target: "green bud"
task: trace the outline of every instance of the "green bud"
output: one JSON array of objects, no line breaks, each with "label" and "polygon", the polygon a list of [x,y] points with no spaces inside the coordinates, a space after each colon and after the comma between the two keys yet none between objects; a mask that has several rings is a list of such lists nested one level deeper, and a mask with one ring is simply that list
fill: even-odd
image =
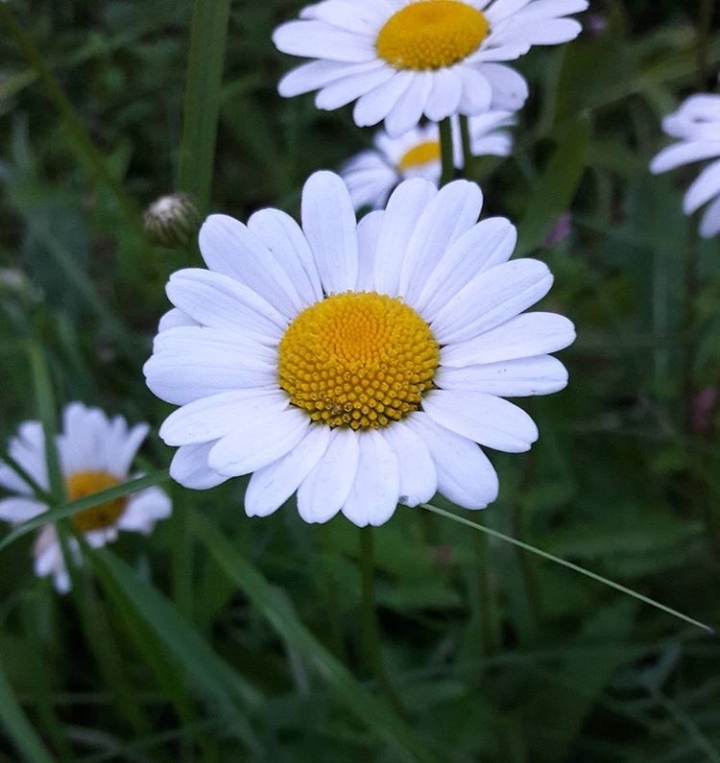
[{"label": "green bud", "polygon": [[174,249],[186,247],[196,238],[200,223],[198,211],[190,196],[186,194],[179,193],[161,197],[151,204],[144,214],[144,226],[152,242],[156,245]]}]

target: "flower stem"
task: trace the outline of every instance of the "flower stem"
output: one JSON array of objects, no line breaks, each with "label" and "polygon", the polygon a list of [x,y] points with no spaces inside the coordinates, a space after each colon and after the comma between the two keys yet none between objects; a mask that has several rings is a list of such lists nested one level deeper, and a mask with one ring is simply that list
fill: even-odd
[{"label": "flower stem", "polygon": [[461,177],[466,177],[473,157],[471,150],[470,132],[469,125],[469,118],[465,115],[459,115],[460,135],[462,149],[463,163],[461,172],[459,173]]},{"label": "flower stem", "polygon": [[380,648],[380,636],[375,603],[374,586],[374,545],[373,528],[369,526],[360,529],[361,572],[362,578],[362,611],[363,629],[367,663],[388,703],[400,715],[404,714],[402,706],[390,682],[384,669]]},{"label": "flower stem", "polygon": [[455,175],[451,118],[449,117],[439,123],[440,144],[441,154],[441,172],[440,185],[441,187],[452,181]]},{"label": "flower stem", "polygon": [[712,24],[715,0],[700,0],[699,16],[698,21],[696,55],[696,91],[701,92],[705,91],[708,68],[708,55],[709,41]]}]

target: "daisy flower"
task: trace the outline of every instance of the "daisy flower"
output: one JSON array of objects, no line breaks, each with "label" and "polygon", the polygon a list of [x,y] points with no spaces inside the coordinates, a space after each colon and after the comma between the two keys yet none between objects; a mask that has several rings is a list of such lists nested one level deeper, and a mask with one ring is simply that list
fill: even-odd
[{"label": "daisy flower", "polygon": [[389,134],[396,137],[412,129],[424,115],[435,122],[454,114],[475,115],[491,109],[520,109],[527,96],[527,83],[518,73],[500,62],[518,59],[534,45],[553,45],[574,39],[582,29],[578,22],[565,16],[588,8],[588,0],[366,0],[362,3],[351,0],[325,0],[305,8],[298,20],[287,22],[276,29],[272,38],[279,51],[313,60],[288,73],[279,83],[279,94],[288,97],[317,90],[316,107],[330,111],[355,101],[354,120],[360,126],[374,125],[383,120]]},{"label": "daisy flower", "polygon": [[[58,457],[68,500],[75,500],[118,485],[128,479],[131,462],[150,429],[146,423],[129,428],[122,415],[110,419],[100,410],[75,402],[64,408],[62,433],[57,436]],[[82,532],[90,546],[99,547],[117,539],[119,529],[149,534],[156,520],[169,517],[171,506],[168,496],[157,487],[151,487],[128,496],[124,496],[76,513],[70,518],[76,529]],[[43,427],[39,421],[27,421],[20,425],[18,433],[9,442],[8,453],[34,482],[46,492],[49,488]],[[27,521],[41,514],[50,507],[36,497],[30,485],[6,464],[0,464],[0,485],[15,496],[0,499],[0,519],[15,523]],[[34,548],[34,568],[38,577],[52,576],[55,588],[64,594],[71,587],[55,525],[47,524],[39,532]],[[69,549],[76,562],[80,563],[80,549],[76,539],[69,538]]]},{"label": "daisy flower", "polygon": [[661,173],[689,163],[710,159],[715,159],[703,169],[688,190],[684,198],[683,210],[686,215],[691,215],[706,203],[711,202],[704,212],[700,227],[700,234],[707,238],[720,232],[720,95],[698,94],[687,98],[676,111],[663,119],[663,128],[666,133],[680,141],[659,152],[651,162],[650,168],[653,173]]},{"label": "daisy flower", "polygon": [[[438,125],[434,122],[412,129],[399,138],[391,138],[384,129],[377,132],[373,141],[374,147],[359,153],[346,162],[340,172],[348,187],[355,209],[370,206],[377,209],[384,206],[393,188],[403,179],[419,176],[427,178],[437,184],[441,175],[441,151]],[[491,111],[469,119],[470,149],[473,156],[488,155],[506,156],[511,152],[512,138],[506,130],[500,129],[514,124],[513,111]],[[453,141],[454,164],[458,169],[463,167],[463,157],[458,118],[451,118]]]},{"label": "daisy flower", "polygon": [[295,493],[299,514],[307,522],[324,522],[340,512],[358,526],[383,524],[400,503],[415,507],[439,492],[458,505],[477,510],[497,498],[499,478],[480,445],[511,452],[527,451],[539,432],[528,414],[502,397],[544,394],[564,388],[568,375],[563,365],[548,353],[569,345],[575,337],[572,322],[549,313],[520,314],[548,292],[553,278],[545,264],[528,258],[508,262],[516,241],[516,229],[505,219],[493,218],[477,223],[483,197],[477,185],[460,179],[439,189],[423,178],[404,180],[392,194],[385,210],[373,211],[357,224],[348,190],[339,176],[322,170],[309,178],[302,192],[301,226],[281,210],[263,209],[250,217],[247,226],[225,215],[211,215],[200,230],[200,250],[209,269],[184,269],[170,277],[166,292],[175,307],[163,319],[145,372],[149,388],[165,401],[181,406],[166,419],[159,432],[167,444],[179,447],[170,467],[170,476],[189,488],[208,488],[232,477],[252,473],[244,499],[247,515],[268,516]]}]

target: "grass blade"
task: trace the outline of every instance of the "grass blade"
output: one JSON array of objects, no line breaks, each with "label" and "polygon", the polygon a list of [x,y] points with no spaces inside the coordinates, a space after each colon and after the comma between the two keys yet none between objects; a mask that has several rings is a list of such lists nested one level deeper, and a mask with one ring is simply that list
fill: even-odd
[{"label": "grass blade", "polygon": [[195,199],[202,215],[207,211],[210,196],[220,102],[223,66],[230,6],[230,0],[195,0],[192,20],[191,37],[184,105],[184,120],[180,152],[179,189],[188,193]]},{"label": "grass blade", "polygon": [[430,504],[421,504],[422,507],[436,514],[479,531],[560,565],[630,596],[638,600],[712,634],[716,633],[713,628],[637,592],[580,566],[499,532]]},{"label": "grass blade", "polygon": [[329,651],[305,628],[288,602],[262,575],[255,566],[245,560],[205,514],[201,519],[194,513],[191,517],[196,537],[202,542],[221,568],[245,593],[289,647],[295,650],[314,667],[328,685],[355,716],[378,736],[384,739],[394,750],[393,760],[401,761],[430,763],[438,760],[391,709],[364,690],[349,670],[335,659]]}]

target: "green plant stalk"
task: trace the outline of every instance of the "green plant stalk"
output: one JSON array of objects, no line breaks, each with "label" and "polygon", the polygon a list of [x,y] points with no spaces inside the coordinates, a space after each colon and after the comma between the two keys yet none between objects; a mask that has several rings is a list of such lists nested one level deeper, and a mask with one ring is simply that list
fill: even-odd
[{"label": "green plant stalk", "polygon": [[715,0],[700,0],[700,4],[698,22],[698,30],[696,52],[696,91],[701,92],[705,91],[709,60],[709,53],[710,37],[714,12]]},{"label": "green plant stalk", "polygon": [[478,610],[480,614],[480,665],[481,671],[485,671],[485,659],[496,651],[497,647],[493,619],[493,611],[492,590],[490,585],[488,544],[486,534],[477,534],[474,540],[474,546],[475,566],[477,582],[478,604]]},{"label": "green plant stalk", "polygon": [[474,158],[471,149],[471,142],[469,124],[469,117],[465,115],[459,115],[460,136],[462,149],[463,163],[462,169],[456,175],[460,177],[467,177],[470,166]]},{"label": "green plant stalk", "polygon": [[440,187],[441,187],[452,181],[455,175],[454,159],[453,154],[453,147],[452,130],[450,116],[439,123],[440,146],[441,156],[441,170]]},{"label": "green plant stalk", "polygon": [[58,82],[30,37],[16,20],[7,3],[0,3],[0,20],[42,83],[50,100],[54,103],[59,112],[71,138],[71,144],[81,162],[86,165],[93,175],[109,189],[116,199],[128,226],[144,240],[144,235],[140,211],[132,198],[110,172],[100,154],[93,143],[82,121],[71,103],[62,91]]},{"label": "green plant stalk", "polygon": [[220,103],[223,67],[230,7],[230,0],[195,0],[191,25],[191,36],[184,104],[183,131],[181,141],[178,185],[180,190],[188,193],[196,200],[201,216],[207,212],[210,197]]},{"label": "green plant stalk", "polygon": [[625,594],[701,629],[711,634],[715,634],[715,629],[682,613],[613,581],[573,563],[518,540],[509,536],[435,506],[426,503],[419,505],[427,510],[451,520],[469,527],[510,544],[567,568]]},{"label": "green plant stalk", "polygon": [[25,760],[29,763],[56,763],[54,759],[31,724],[14,694],[0,663],[0,726],[4,727],[7,736],[14,744]]},{"label": "green plant stalk", "polygon": [[381,652],[381,644],[374,592],[374,545],[373,530],[371,526],[360,528],[360,550],[362,593],[362,612],[363,632],[367,663],[379,686],[384,696],[395,712],[402,716],[403,709],[399,699],[393,688],[384,668]]}]

